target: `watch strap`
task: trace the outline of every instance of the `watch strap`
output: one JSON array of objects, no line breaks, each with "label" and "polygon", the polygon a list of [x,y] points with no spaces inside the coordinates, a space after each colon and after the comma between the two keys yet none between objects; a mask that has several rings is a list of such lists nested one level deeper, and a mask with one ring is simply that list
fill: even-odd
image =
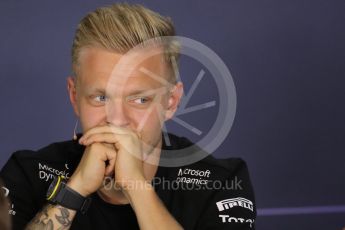
[{"label": "watch strap", "polygon": [[85,197],[66,185],[66,181],[64,180],[60,182],[59,188],[56,195],[51,201],[55,203],[72,210],[81,211],[81,213],[85,214],[89,207],[91,203],[91,198],[89,197]]}]

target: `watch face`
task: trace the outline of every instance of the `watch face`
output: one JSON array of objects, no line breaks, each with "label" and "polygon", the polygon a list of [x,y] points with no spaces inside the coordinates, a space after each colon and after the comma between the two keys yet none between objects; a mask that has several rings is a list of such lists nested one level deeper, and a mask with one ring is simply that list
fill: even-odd
[{"label": "watch face", "polygon": [[50,185],[47,191],[46,196],[46,197],[49,201],[52,197],[51,198],[53,191],[54,193],[54,190],[57,184],[59,178],[57,177],[59,176],[55,176],[54,179]]}]

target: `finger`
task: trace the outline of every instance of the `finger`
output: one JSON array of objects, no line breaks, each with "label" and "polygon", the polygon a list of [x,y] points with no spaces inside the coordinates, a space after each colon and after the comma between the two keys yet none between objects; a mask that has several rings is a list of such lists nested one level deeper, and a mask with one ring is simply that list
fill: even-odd
[{"label": "finger", "polygon": [[82,143],[84,139],[86,139],[91,135],[98,133],[112,133],[121,134],[125,134],[131,132],[127,129],[123,128],[112,125],[107,125],[103,126],[98,126],[93,128],[89,130],[85,133],[83,135],[80,139],[80,143]]},{"label": "finger", "polygon": [[115,150],[114,144],[112,143],[106,143],[102,142],[104,143],[100,143],[111,150]]},{"label": "finger", "polygon": [[137,136],[129,135],[125,134],[103,133],[99,134],[94,134],[89,136],[83,143],[86,145],[91,145],[95,143],[102,143],[113,144],[116,150],[123,150],[126,152],[133,154],[140,159],[143,159],[142,152],[141,154],[140,147],[140,142],[137,138]]},{"label": "finger", "polygon": [[119,141],[119,134],[109,133],[95,133],[97,134],[92,134],[88,136],[88,137],[84,139],[82,143],[85,145],[90,145],[94,143],[99,143],[112,144],[114,147],[114,143],[116,145]]},{"label": "finger", "polygon": [[[113,144],[111,145],[106,144],[102,143],[93,143],[95,144],[99,145],[98,146],[96,150],[97,150],[95,155],[103,161],[105,161],[103,162],[109,161],[115,158],[116,158],[116,149],[115,149]],[[92,147],[94,146],[92,145],[88,145],[87,148]]]},{"label": "finger", "polygon": [[135,133],[125,134],[103,133],[95,133],[97,134],[92,134],[83,140],[82,144],[86,145],[90,145],[94,143],[101,143],[114,144],[116,148],[120,148],[120,143],[124,145],[129,144],[133,144],[133,140],[134,141],[140,140],[138,135],[134,134]]},{"label": "finger", "polygon": [[111,148],[111,149],[105,152],[108,162],[108,164],[105,169],[105,176],[109,176],[114,173],[115,168],[116,156],[117,152],[113,149],[115,148]]},{"label": "finger", "polygon": [[130,152],[132,153],[131,147],[134,143],[131,139],[130,140],[131,136],[123,134],[106,133],[103,133],[99,134],[94,134],[89,136],[88,139],[84,140],[84,144],[86,145],[90,145],[96,143],[101,143],[112,144],[116,150],[122,149],[126,151],[126,152]]},{"label": "finger", "polygon": [[105,172],[105,176],[110,176],[114,173],[115,169],[116,156],[114,159],[110,160],[109,159],[109,163],[106,167]]}]

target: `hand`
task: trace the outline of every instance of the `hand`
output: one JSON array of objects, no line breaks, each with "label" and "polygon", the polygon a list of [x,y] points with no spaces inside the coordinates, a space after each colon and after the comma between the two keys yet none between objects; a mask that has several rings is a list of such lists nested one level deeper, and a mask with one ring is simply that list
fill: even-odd
[{"label": "hand", "polygon": [[[88,147],[98,143],[105,144],[113,144],[116,152],[115,167],[115,181],[121,188],[123,193],[130,203],[134,211],[135,211],[138,222],[141,229],[183,229],[181,226],[168,211],[150,183],[145,180],[143,165],[143,157],[140,138],[141,136],[128,129],[112,126],[102,126],[100,127],[96,127],[86,132],[80,140],[80,144],[86,145]],[[136,187],[138,181],[141,187]],[[135,187],[131,186],[134,182]]]},{"label": "hand", "polygon": [[116,157],[114,171],[115,169],[115,181],[122,189],[126,189],[130,186],[133,186],[133,183],[141,182],[145,182],[143,167],[142,156],[142,150],[140,140],[140,135],[128,129],[109,125],[105,126],[101,126],[93,128],[87,131],[78,142],[87,146],[92,145],[96,143],[104,143],[113,144],[115,148],[116,152]]},{"label": "hand", "polygon": [[[115,162],[116,158],[116,153],[115,149],[111,146],[99,143],[94,143],[87,146],[82,157],[80,162],[77,168],[69,180],[67,185],[85,197],[96,191],[101,187],[104,177],[111,175],[114,171]],[[108,162],[108,165],[105,163]]]}]

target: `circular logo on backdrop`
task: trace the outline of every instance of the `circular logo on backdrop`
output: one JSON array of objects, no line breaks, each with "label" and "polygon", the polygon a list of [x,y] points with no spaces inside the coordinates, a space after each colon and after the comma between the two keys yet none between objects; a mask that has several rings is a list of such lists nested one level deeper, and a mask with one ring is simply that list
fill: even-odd
[{"label": "circular logo on backdrop", "polygon": [[[235,86],[230,71],[218,55],[209,48],[201,43],[192,39],[178,36],[172,37],[162,37],[149,40],[135,47],[122,56],[114,68],[108,82],[107,91],[114,91],[117,86],[121,85],[121,92],[125,92],[126,88],[130,87],[129,81],[130,77],[137,76],[143,76],[157,82],[160,87],[139,93],[144,95],[155,94],[155,102],[140,111],[141,117],[136,132],[145,136],[145,127],[152,127],[152,123],[159,118],[161,125],[162,137],[167,148],[160,154],[159,159],[152,159],[148,163],[159,162],[159,166],[172,167],[177,167],[187,165],[198,161],[215,151],[220,146],[227,136],[232,126],[235,117],[236,109],[236,93]],[[164,123],[164,109],[161,104],[164,97],[169,91],[174,89],[175,84],[170,81],[167,76],[163,76],[159,66],[145,65],[145,62],[149,63],[153,57],[166,57],[165,49],[157,48],[158,47],[169,47],[172,43],[179,44],[180,49],[179,52],[181,58],[192,60],[199,69],[194,76],[188,75],[188,81],[191,83],[189,89],[183,92],[179,106],[174,115],[169,122],[179,127],[179,129],[193,137],[195,145],[188,146],[179,149],[169,148],[171,144],[168,126]],[[172,71],[178,82],[186,82],[184,75],[180,73],[176,59],[173,55],[168,59],[171,61]],[[154,149],[149,140],[142,139],[142,147],[148,149]],[[202,95],[204,96],[193,102],[193,95]],[[202,89],[203,82],[207,82],[206,89],[209,92],[205,93],[205,85]],[[205,115],[208,113],[207,118],[203,120],[201,113]],[[144,102],[142,98],[137,98],[139,103]],[[205,95],[211,95],[216,97],[207,98]],[[121,77],[122,82],[118,83],[118,77]],[[208,82],[215,82],[213,85]]]}]

